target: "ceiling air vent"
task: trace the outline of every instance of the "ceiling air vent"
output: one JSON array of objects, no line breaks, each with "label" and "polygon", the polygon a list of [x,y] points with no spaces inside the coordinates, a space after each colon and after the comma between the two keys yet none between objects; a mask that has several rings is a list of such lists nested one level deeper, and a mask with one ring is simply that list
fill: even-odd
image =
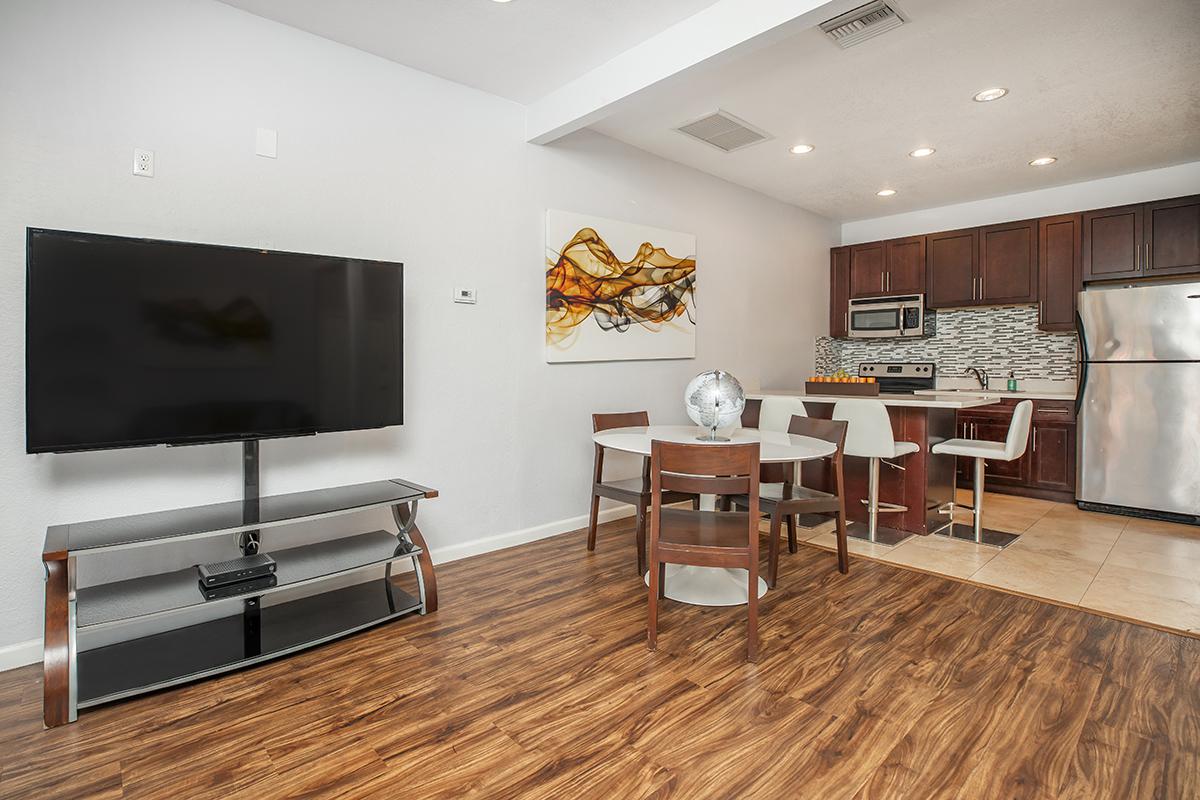
[{"label": "ceiling air vent", "polygon": [[731,152],[771,138],[768,134],[722,110],[718,111],[680,126],[676,130],[726,152]]},{"label": "ceiling air vent", "polygon": [[830,39],[844,49],[857,45],[868,39],[900,26],[906,22],[895,8],[882,0],[876,0],[846,13],[822,23],[820,27]]}]

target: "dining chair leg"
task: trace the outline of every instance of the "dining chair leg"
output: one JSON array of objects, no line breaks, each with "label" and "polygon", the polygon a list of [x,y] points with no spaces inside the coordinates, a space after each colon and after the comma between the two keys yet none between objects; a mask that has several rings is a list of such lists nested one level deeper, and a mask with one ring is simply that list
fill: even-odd
[{"label": "dining chair leg", "polygon": [[659,562],[658,573],[659,587],[658,596],[660,599],[665,597],[666,564],[665,562]]},{"label": "dining chair leg", "polygon": [[758,567],[757,560],[753,559],[749,564],[748,575],[748,632],[747,655],[748,661],[753,662],[757,660],[758,642],[757,624],[758,620]]},{"label": "dining chair leg", "polygon": [[768,573],[767,580],[769,588],[774,588],[776,584],[779,555],[780,525],[780,518],[778,513],[773,513],[770,518],[770,529],[768,547]]},{"label": "dining chair leg", "polygon": [[649,574],[648,601],[648,617],[647,638],[648,650],[656,650],[657,618],[660,574],[659,566],[651,557],[651,562]]},{"label": "dining chair leg", "polygon": [[848,548],[846,526],[846,517],[844,507],[837,513],[837,526],[836,533],[838,556],[838,568],[840,573],[844,574],[848,574],[849,569]]},{"label": "dining chair leg", "polygon": [[591,503],[587,541],[587,551],[594,551],[595,547],[597,530],[600,496],[593,493]]},{"label": "dining chair leg", "polygon": [[788,547],[789,553],[794,554],[797,552],[797,532],[796,515],[792,514],[786,515],[786,522],[788,541]]},{"label": "dining chair leg", "polygon": [[692,510],[696,511],[700,510],[700,495],[695,495],[692,500]]},{"label": "dining chair leg", "polygon": [[647,567],[647,545],[646,541],[647,513],[647,507],[643,504],[636,505],[636,536],[637,558],[637,574],[641,576],[645,575]]}]

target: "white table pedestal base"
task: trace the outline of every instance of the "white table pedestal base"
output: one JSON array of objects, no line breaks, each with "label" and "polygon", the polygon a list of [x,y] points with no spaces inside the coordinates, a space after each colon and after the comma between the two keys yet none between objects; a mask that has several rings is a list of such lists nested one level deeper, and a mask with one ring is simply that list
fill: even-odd
[{"label": "white table pedestal base", "polygon": [[[748,602],[748,571],[743,569],[704,567],[667,564],[665,597],[684,603],[705,606],[728,606],[743,605]],[[761,576],[758,580],[758,598],[763,597],[769,588]],[[649,573],[643,579],[649,585]]]}]

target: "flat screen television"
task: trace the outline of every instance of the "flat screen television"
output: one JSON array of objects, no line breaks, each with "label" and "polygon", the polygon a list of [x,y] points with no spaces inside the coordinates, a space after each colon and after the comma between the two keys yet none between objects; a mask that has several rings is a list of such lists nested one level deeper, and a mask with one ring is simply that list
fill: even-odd
[{"label": "flat screen television", "polygon": [[26,381],[27,452],[42,453],[164,444],[183,445],[385,427],[402,423],[402,267],[400,263],[27,228]]}]

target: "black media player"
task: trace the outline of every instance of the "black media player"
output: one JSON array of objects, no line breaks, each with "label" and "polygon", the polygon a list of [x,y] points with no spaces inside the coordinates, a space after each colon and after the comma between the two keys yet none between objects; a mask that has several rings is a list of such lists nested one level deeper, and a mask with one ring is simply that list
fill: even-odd
[{"label": "black media player", "polygon": [[201,588],[211,588],[240,582],[273,574],[276,569],[276,562],[268,555],[260,553],[223,562],[197,565]]}]

